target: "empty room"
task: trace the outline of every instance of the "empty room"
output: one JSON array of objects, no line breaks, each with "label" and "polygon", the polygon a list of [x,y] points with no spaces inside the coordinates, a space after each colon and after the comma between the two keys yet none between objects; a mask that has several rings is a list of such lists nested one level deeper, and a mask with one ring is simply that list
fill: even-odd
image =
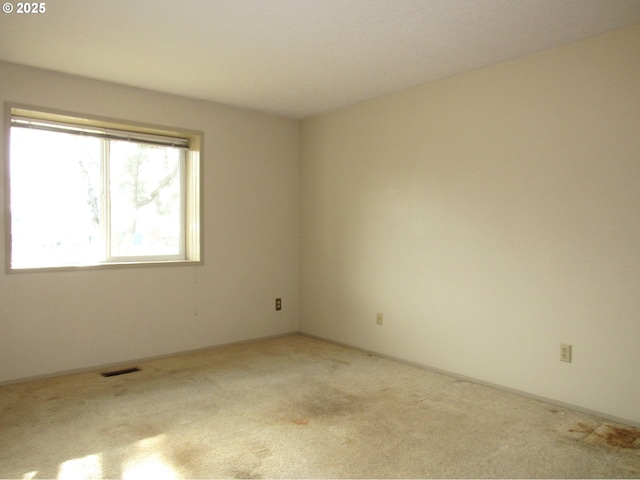
[{"label": "empty room", "polygon": [[640,478],[640,0],[140,0],[7,2],[0,14],[1,191],[0,276],[0,478]]}]

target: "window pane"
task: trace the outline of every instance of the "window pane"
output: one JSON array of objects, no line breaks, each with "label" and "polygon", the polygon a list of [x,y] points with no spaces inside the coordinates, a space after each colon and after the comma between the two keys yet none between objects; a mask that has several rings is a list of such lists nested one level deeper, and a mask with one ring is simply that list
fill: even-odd
[{"label": "window pane", "polygon": [[100,139],[13,127],[11,131],[11,175],[10,179],[11,201],[12,268],[22,268],[85,264],[98,262],[102,259],[99,222],[100,214]]},{"label": "window pane", "polygon": [[146,257],[178,255],[182,253],[181,237],[182,215],[181,185],[182,167],[182,150],[170,147],[159,147],[123,141],[111,141],[109,162],[110,168],[110,183],[111,257]]}]

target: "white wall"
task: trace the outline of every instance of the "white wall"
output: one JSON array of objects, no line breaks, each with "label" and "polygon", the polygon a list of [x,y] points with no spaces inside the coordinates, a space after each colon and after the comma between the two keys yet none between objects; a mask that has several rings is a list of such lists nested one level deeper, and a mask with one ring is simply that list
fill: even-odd
[{"label": "white wall", "polygon": [[[0,272],[0,382],[125,361],[289,332],[297,330],[298,272],[298,121],[243,110],[9,64],[0,63],[0,100],[134,121],[204,131],[204,191],[205,265],[198,267],[164,267],[72,272],[5,274]],[[3,221],[0,234],[1,263],[5,263],[5,234]],[[275,313],[274,298],[283,298],[283,310]],[[0,138],[0,152],[5,152],[4,138]]]},{"label": "white wall", "polygon": [[[424,85],[303,121],[301,125],[300,204],[300,329],[304,332],[640,423],[640,25],[525,58]],[[573,344],[573,364],[559,362],[559,344]],[[376,312],[384,312],[384,326],[375,326]]]}]

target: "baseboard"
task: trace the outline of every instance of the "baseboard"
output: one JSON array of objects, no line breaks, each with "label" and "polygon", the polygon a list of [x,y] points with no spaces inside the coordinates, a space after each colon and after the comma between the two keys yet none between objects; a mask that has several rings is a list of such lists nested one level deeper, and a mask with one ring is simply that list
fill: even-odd
[{"label": "baseboard", "polygon": [[409,361],[401,358],[366,349],[345,343],[303,332],[297,332],[297,334],[318,340],[359,351],[379,357],[409,365],[436,373],[452,377],[472,383],[489,387],[504,391],[571,410],[601,418],[601,419],[637,428],[640,428],[640,422],[598,411],[561,401],[502,385],[489,382],[459,374],[416,362]]},{"label": "baseboard", "polygon": [[105,364],[100,364],[88,367],[60,371],[39,375],[19,378],[10,380],[0,381],[0,386],[23,383],[62,376],[107,370],[116,370],[130,367],[135,364],[177,356],[225,348],[233,346],[253,343],[299,334],[296,330],[285,333],[254,338],[221,344],[180,351],[153,356],[137,358],[125,361]]}]

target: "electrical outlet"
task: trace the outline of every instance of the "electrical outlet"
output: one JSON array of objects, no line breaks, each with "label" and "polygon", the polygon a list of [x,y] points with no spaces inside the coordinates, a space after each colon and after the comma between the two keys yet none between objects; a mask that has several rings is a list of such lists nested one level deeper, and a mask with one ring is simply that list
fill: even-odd
[{"label": "electrical outlet", "polygon": [[571,363],[572,359],[572,346],[568,344],[561,344],[560,347],[560,359],[561,361]]},{"label": "electrical outlet", "polygon": [[278,311],[282,309],[282,303],[281,298],[276,298],[275,301],[275,310]]},{"label": "electrical outlet", "polygon": [[376,324],[380,326],[383,325],[383,314],[381,313],[377,313],[376,316]]}]

